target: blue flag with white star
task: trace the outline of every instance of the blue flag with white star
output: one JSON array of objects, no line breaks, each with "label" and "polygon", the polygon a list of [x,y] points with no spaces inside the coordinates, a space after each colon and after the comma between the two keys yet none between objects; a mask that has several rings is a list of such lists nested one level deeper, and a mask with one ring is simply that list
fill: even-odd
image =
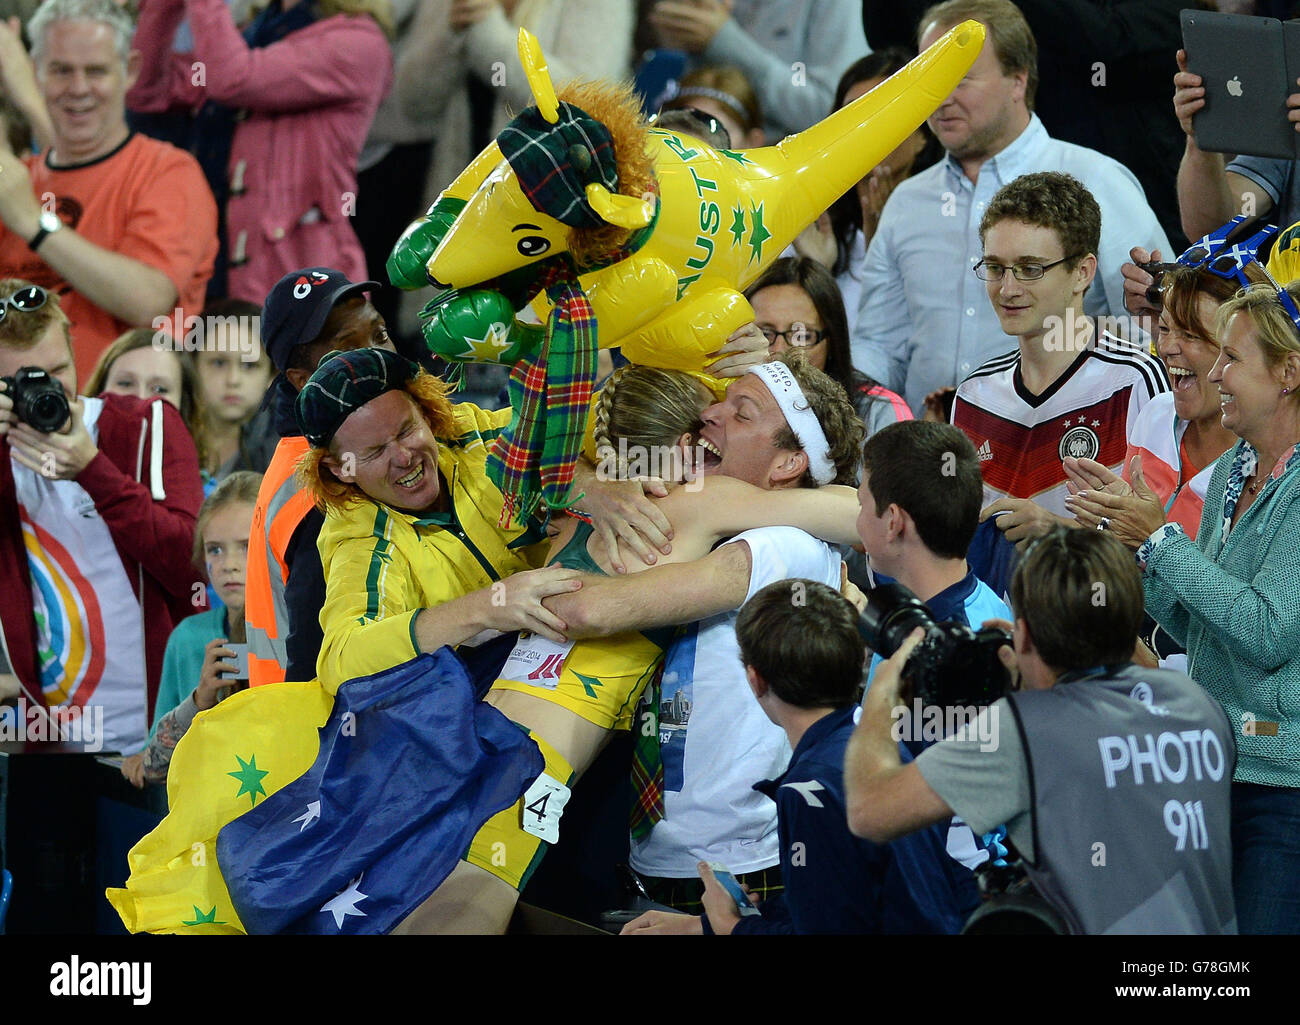
[{"label": "blue flag with white star", "polygon": [[491,705],[476,700],[473,685],[456,655],[446,647],[380,673],[350,681],[339,688],[332,713],[321,731],[320,753],[309,771],[220,829],[216,856],[238,915],[250,934],[297,933],[320,934],[387,933],[444,881],[487,819],[516,801],[544,768],[541,753],[526,733]]}]

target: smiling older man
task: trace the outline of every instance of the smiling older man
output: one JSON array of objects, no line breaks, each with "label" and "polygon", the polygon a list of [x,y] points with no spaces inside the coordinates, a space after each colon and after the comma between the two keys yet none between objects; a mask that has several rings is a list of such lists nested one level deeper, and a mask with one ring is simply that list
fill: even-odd
[{"label": "smiling older man", "polygon": [[106,344],[129,327],[151,327],[156,319],[199,312],[217,249],[216,204],[195,158],[179,149],[131,132],[125,118],[125,94],[139,73],[139,55],[130,49],[133,25],[123,6],[111,0],[46,0],[29,22],[34,68],[6,51],[5,84],[17,83],[14,97],[19,106],[48,109],[52,144],[39,156],[21,158],[0,143],[0,276],[24,278],[61,295],[72,327],[78,373],[85,380]]}]

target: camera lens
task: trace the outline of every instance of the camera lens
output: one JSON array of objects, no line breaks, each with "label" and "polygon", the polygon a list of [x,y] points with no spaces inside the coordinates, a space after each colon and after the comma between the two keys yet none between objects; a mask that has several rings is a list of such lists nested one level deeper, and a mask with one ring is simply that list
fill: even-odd
[{"label": "camera lens", "polygon": [[44,370],[38,367],[21,367],[12,379],[6,379],[7,390],[12,394],[15,416],[41,433],[51,433],[63,428],[70,415],[68,400],[60,384]]},{"label": "camera lens", "polygon": [[929,629],[934,623],[927,608],[911,591],[899,584],[891,583],[872,588],[866,595],[866,606],[861,615],[861,623],[864,639],[869,647],[883,658],[889,658],[917,626]]},{"label": "camera lens", "polygon": [[52,433],[61,429],[67,421],[70,412],[67,400],[61,391],[56,392],[44,391],[32,397],[27,405],[25,420],[36,430],[45,433]]}]

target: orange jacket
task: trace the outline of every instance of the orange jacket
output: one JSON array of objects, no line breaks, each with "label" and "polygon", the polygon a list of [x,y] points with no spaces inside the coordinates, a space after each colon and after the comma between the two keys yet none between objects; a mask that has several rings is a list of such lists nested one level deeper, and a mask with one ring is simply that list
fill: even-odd
[{"label": "orange jacket", "polygon": [[288,663],[286,644],[290,621],[285,599],[285,590],[289,572],[285,557],[289,543],[302,520],[312,508],[312,498],[299,487],[294,474],[300,459],[310,448],[304,436],[282,438],[263,477],[252,522],[248,553],[245,614],[250,686],[284,682]]}]

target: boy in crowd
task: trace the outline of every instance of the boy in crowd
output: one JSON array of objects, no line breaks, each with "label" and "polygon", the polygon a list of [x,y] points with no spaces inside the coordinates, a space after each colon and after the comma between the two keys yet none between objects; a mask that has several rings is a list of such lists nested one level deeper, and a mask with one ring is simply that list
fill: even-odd
[{"label": "boy in crowd", "polygon": [[[1010,608],[968,565],[968,552],[977,529],[983,489],[978,458],[971,441],[954,426],[928,421],[904,421],[887,427],[866,440],[859,497],[861,507],[857,527],[874,574],[888,576],[914,593],[927,607],[936,623],[956,621],[977,630],[988,620],[1009,620]],[[947,849],[951,857],[973,870],[996,851],[994,833],[976,834],[959,819],[952,820],[947,830]],[[905,718],[913,726],[904,742],[912,754],[918,754],[937,737],[926,739],[922,722]],[[867,677],[868,687],[883,657],[875,653]],[[866,597],[849,591],[860,610]]]},{"label": "boy in crowd", "polygon": [[952,425],[918,420],[893,423],[868,439],[864,446],[859,500],[861,507],[857,527],[874,574],[887,576],[912,591],[929,608],[936,622],[956,620],[978,629],[985,620],[1008,618],[1009,609],[993,590],[969,569],[966,554],[976,530],[984,488],[977,454],[969,439]]},{"label": "boy in crowd", "polygon": [[1123,463],[1131,427],[1144,404],[1169,388],[1162,365],[1143,345],[1102,332],[1095,320],[1084,315],[1084,299],[1096,275],[1102,213],[1093,195],[1076,178],[1055,171],[1022,175],[995,193],[980,223],[983,258],[973,269],[982,281],[1004,332],[1017,338],[1017,348],[984,364],[958,386],[951,419],[975,444],[985,486],[981,521],[994,517],[1007,540],[1020,544],[1058,525],[1075,526],[1064,504],[1067,492],[1062,460],[1068,456],[1092,458],[1118,472]]},{"label": "boy in crowd", "polygon": [[[794,753],[783,775],[754,785],[776,803],[784,893],[757,904],[760,914],[742,916],[705,861],[698,866],[704,883],[704,914],[696,920],[697,931],[708,933],[810,934],[956,933],[977,901],[969,875],[963,878],[944,851],[944,834],[938,825],[912,835],[912,843],[879,845],[855,839],[848,831],[843,776],[846,747],[854,726],[855,701],[865,653],[853,604],[822,582],[795,579],[766,585],[742,608],[735,626],[748,684],[765,716],[784,731]],[[649,912],[627,926],[626,933],[677,931],[678,917],[666,912]],[[899,758],[911,761],[900,745]]]}]

